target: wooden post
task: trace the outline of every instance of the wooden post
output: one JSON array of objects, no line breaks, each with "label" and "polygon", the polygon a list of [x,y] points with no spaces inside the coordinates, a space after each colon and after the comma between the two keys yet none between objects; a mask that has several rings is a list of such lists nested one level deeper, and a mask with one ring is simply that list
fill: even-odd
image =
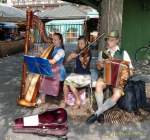
[{"label": "wooden post", "polygon": [[[99,6],[98,9],[98,10],[100,14],[100,16],[98,28],[99,34],[106,33],[106,34],[112,30],[118,30],[121,36],[122,27],[122,23],[123,9],[123,1],[125,0],[102,0],[102,1]],[[104,37],[100,39],[99,44],[99,49],[103,47],[104,47],[105,41],[104,43],[104,39],[105,35]]]}]

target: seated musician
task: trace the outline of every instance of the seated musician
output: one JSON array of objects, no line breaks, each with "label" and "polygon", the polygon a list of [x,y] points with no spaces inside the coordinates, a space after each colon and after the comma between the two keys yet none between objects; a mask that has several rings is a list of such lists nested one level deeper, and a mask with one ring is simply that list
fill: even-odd
[{"label": "seated musician", "polygon": [[[133,72],[133,66],[131,62],[131,60],[127,52],[128,51],[123,50],[118,46],[119,40],[119,35],[118,31],[113,31],[109,33],[105,39],[106,43],[105,49],[101,51],[100,51],[98,60],[97,65],[97,69],[102,70],[104,66],[104,64],[103,62],[110,59],[116,59],[123,60],[128,62],[128,72],[129,72],[128,76],[125,74],[123,75],[126,80],[130,74],[131,76]],[[98,108],[96,112],[89,117],[86,122],[87,124],[91,124],[95,122],[98,118],[100,116],[104,116],[100,114],[102,114],[107,110],[113,107],[117,102],[123,94],[123,91],[121,87],[112,87],[112,96],[104,101],[103,101],[104,99],[103,90],[108,87],[108,86],[102,77],[101,77],[97,80],[96,85],[96,87],[95,96]]]},{"label": "seated musician", "polygon": [[[67,102],[67,96],[70,90],[72,90],[71,91],[75,98],[76,99],[74,108],[79,108],[81,103],[78,91],[77,87],[78,88],[83,87],[89,84],[90,81],[91,83],[90,70],[91,53],[87,46],[87,42],[84,36],[80,36],[78,39],[78,52],[74,52],[69,55],[66,61],[67,62],[71,61],[71,60],[75,59],[76,63],[75,65],[76,65],[74,72],[75,73],[71,73],[65,80],[64,83],[63,92],[64,90],[64,94],[65,106]],[[88,48],[85,48],[86,47]]]},{"label": "seated musician", "polygon": [[42,80],[40,86],[40,91],[39,89],[40,94],[40,98],[37,102],[37,104],[40,104],[45,103],[45,96],[48,95],[57,96],[59,91],[59,85],[60,81],[64,81],[64,80],[66,77],[66,72],[63,64],[65,55],[64,47],[63,42],[63,38],[61,34],[59,33],[54,33],[52,37],[52,42],[54,46],[53,49],[50,54],[48,58],[49,59],[49,63],[52,64],[52,70],[54,74],[54,77],[50,78],[51,77],[42,77]]}]

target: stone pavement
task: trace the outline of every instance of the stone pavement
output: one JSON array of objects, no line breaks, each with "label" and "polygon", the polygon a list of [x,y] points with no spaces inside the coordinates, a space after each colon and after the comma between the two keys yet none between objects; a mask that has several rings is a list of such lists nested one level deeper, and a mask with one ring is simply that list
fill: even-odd
[{"label": "stone pavement", "polygon": [[[20,87],[21,73],[21,63],[22,57],[19,53],[19,55],[17,55],[0,59],[0,140],[53,140],[57,140],[58,138],[50,136],[40,136],[31,134],[13,133],[11,128],[9,125],[10,122],[16,118],[22,116],[27,116],[33,114],[39,113],[39,112],[43,111],[42,108],[34,108],[36,109],[27,108],[19,106],[16,104],[16,100],[19,94]],[[68,121],[69,125],[69,129],[68,138],[70,140],[150,140],[150,120],[145,120],[141,122],[137,122],[124,125],[100,124],[96,123],[90,126],[88,126],[83,122],[73,121],[70,117]],[[147,73],[144,79],[149,80]],[[148,67],[148,71],[150,70]]]}]

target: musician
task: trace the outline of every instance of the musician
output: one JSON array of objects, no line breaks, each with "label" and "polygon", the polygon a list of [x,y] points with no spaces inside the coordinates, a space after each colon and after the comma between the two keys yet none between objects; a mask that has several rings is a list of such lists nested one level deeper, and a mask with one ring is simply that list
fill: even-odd
[{"label": "musician", "polygon": [[[131,62],[131,60],[127,51],[120,49],[118,43],[119,45],[119,35],[118,31],[111,31],[107,36],[105,39],[106,43],[106,47],[104,50],[100,51],[97,64],[97,68],[100,70],[104,69],[103,68],[103,62],[107,59],[115,59],[115,58],[127,61],[129,62],[130,75],[132,75],[133,71],[133,66]],[[117,102],[123,94],[122,89],[123,88],[115,87],[117,88],[112,88],[112,96],[105,101],[103,102],[104,97],[103,92],[103,90],[107,88],[108,86],[101,77],[97,80],[96,87],[95,96],[98,108],[96,112],[89,117],[86,122],[87,124],[91,124],[95,122],[98,118],[99,116],[103,116],[103,112],[104,112],[109,109],[113,107]],[[124,76],[126,78],[127,78],[125,74]]]},{"label": "musician", "polygon": [[50,95],[57,96],[59,91],[59,85],[60,81],[64,81],[64,80],[66,77],[66,72],[63,64],[65,55],[63,40],[63,38],[61,34],[59,33],[54,33],[52,37],[52,41],[54,46],[53,49],[52,54],[51,52],[48,58],[51,65],[52,63],[52,70],[54,74],[54,77],[51,78],[47,77],[42,77],[42,81],[40,87],[40,98],[37,103],[37,104],[41,104],[45,103],[45,97],[46,95]]},{"label": "musician", "polygon": [[78,90],[77,88],[86,86],[90,81],[91,83],[90,70],[91,53],[89,49],[86,49],[87,45],[87,42],[84,36],[80,36],[78,39],[78,50],[76,52],[72,52],[68,57],[66,61],[67,62],[68,62],[74,59],[76,63],[76,67],[75,68],[74,73],[72,73],[65,79],[64,84],[63,90],[64,92],[64,99],[66,104],[67,102],[67,96],[70,90],[71,90],[74,96],[75,96],[76,102],[76,106],[75,104],[74,108],[79,108],[81,103],[80,104],[80,99],[79,95]]}]

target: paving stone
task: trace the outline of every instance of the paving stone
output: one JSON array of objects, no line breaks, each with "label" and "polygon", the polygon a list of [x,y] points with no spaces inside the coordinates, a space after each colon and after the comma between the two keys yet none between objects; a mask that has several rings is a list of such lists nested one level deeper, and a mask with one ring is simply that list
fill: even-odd
[{"label": "paving stone", "polygon": [[[21,70],[22,54],[18,54],[13,56],[0,59],[0,140],[28,140],[26,139],[33,140],[57,140],[58,138],[50,136],[44,136],[46,137],[31,134],[13,133],[11,128],[8,124],[16,118],[22,116],[26,115],[25,116],[41,112],[42,111],[48,106],[34,109],[21,107],[17,105],[16,100],[19,94],[20,90],[20,84],[21,76]],[[84,120],[86,120],[87,114],[85,114],[84,118],[79,121],[75,121],[70,117],[68,118],[69,130],[68,136],[68,140],[149,140],[150,138],[150,114],[148,119],[138,122],[133,122],[128,124],[122,125],[121,124],[117,125],[112,124],[108,123],[102,124],[94,123],[93,125],[89,126],[86,125]],[[148,83],[147,87],[149,92],[149,86],[150,88],[149,83],[150,67],[146,67],[144,68],[139,66],[138,69],[136,66],[136,74],[139,75],[139,79],[142,78]],[[78,112],[80,113],[76,115],[82,115],[83,112]],[[71,108],[67,111],[71,110]]]}]

